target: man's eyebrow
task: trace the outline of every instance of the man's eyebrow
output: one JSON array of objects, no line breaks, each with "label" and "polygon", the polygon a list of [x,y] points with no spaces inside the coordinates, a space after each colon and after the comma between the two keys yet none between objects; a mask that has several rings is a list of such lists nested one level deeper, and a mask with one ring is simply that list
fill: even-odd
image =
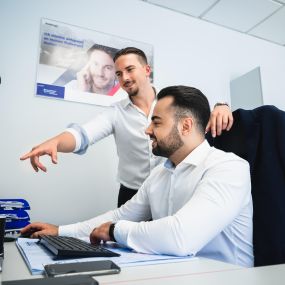
[{"label": "man's eyebrow", "polygon": [[161,117],[157,116],[152,116],[151,119],[152,121],[157,120],[161,120]]},{"label": "man's eyebrow", "polygon": [[[127,66],[123,69],[126,70],[130,68],[134,68],[137,66],[133,65],[128,65],[130,66]],[[116,74],[119,73],[121,73],[121,70],[116,70]]]}]

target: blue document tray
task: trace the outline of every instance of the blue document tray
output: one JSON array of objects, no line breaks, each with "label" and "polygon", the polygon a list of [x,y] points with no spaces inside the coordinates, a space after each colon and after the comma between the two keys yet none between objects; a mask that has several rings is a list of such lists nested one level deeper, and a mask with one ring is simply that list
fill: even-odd
[{"label": "blue document tray", "polygon": [[30,210],[30,206],[28,202],[24,199],[0,199],[0,210],[14,210],[19,209],[26,210]]},{"label": "blue document tray", "polygon": [[28,214],[25,210],[0,210],[0,216],[4,216],[6,219],[6,223],[5,230],[18,229],[20,229],[24,227],[30,223],[30,218]]}]

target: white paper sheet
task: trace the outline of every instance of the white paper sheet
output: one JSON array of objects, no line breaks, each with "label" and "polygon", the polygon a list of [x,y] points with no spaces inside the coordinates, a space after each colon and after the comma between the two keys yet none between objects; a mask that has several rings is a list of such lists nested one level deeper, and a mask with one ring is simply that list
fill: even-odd
[{"label": "white paper sheet", "polygon": [[107,244],[106,248],[111,250],[122,255],[119,257],[108,257],[104,258],[92,257],[85,258],[75,259],[54,260],[52,254],[46,249],[42,246],[38,244],[38,239],[34,239],[18,238],[16,244],[24,259],[30,271],[33,275],[42,274],[44,273],[44,265],[47,264],[61,263],[80,262],[99,260],[104,260],[106,259],[111,260],[121,267],[135,266],[153,264],[175,262],[179,262],[191,260],[196,258],[189,256],[185,257],[181,257],[164,255],[157,255],[143,254],[137,253],[128,248],[124,248],[114,243]]}]

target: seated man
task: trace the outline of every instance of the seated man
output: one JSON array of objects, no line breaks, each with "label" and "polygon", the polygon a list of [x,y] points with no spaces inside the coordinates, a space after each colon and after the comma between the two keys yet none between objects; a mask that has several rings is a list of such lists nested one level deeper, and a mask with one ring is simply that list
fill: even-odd
[{"label": "seated man", "polygon": [[[152,140],[153,154],[169,158],[166,162],[156,167],[145,181],[135,196],[124,205],[117,209],[83,222],[59,227],[53,225],[41,223],[33,223],[23,229],[22,234],[30,233],[33,238],[44,234],[73,236],[78,237],[90,236],[91,243],[96,244],[105,241],[112,240],[143,253],[165,254],[181,256],[194,255],[206,257],[244,266],[253,266],[252,229],[252,205],[249,166],[246,161],[231,153],[226,153],[210,146],[205,139],[205,130],[210,114],[210,107],[207,99],[201,91],[195,88],[183,86],[173,86],[162,89],[157,96],[158,101],[154,109],[151,123],[146,131]],[[149,222],[151,216],[153,220]]]}]

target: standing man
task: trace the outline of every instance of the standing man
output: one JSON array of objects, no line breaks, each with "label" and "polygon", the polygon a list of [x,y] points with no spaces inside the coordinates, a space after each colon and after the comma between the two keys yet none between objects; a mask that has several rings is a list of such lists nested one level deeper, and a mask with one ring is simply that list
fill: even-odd
[{"label": "standing man", "polygon": [[[130,199],[137,191],[145,180],[150,174],[151,170],[163,160],[152,154],[151,147],[151,142],[145,131],[151,119],[153,109],[156,103],[156,92],[150,82],[150,77],[151,69],[147,62],[146,56],[142,50],[132,47],[128,47],[119,51],[114,58],[116,73],[120,86],[129,94],[128,98],[115,104],[92,120],[81,126],[73,124],[61,134],[35,147],[28,153],[21,157],[21,160],[30,159],[32,165],[35,171],[41,170],[46,172],[46,167],[40,162],[39,157],[43,155],[50,155],[53,163],[57,164],[57,152],[73,152],[79,154],[84,154],[89,146],[106,137],[112,134],[114,135],[119,159],[118,172],[118,178],[120,185],[120,189],[118,199],[118,206],[120,206]],[[208,126],[213,125],[212,134],[220,133],[222,129],[230,129],[232,125],[232,115],[228,106],[218,106],[214,110]]]},{"label": "standing man", "polygon": [[[193,87],[181,86],[173,86],[162,89],[157,96],[158,101],[154,109],[150,124],[146,131],[152,140],[152,153],[168,158],[166,162],[156,167],[145,181],[135,196],[124,205],[119,208],[84,222],[59,227],[42,223],[32,223],[22,230],[22,234],[33,232],[32,236],[37,237],[42,234],[63,235],[79,237],[85,237],[90,235],[90,241],[94,244],[112,240],[142,253],[163,254],[182,256],[195,255],[210,258],[243,266],[253,266],[252,229],[252,204],[249,166],[247,162],[232,153],[227,153],[209,146],[205,138],[205,130],[210,113],[210,107],[207,99],[201,91]],[[153,220],[149,221],[150,216]]]}]

